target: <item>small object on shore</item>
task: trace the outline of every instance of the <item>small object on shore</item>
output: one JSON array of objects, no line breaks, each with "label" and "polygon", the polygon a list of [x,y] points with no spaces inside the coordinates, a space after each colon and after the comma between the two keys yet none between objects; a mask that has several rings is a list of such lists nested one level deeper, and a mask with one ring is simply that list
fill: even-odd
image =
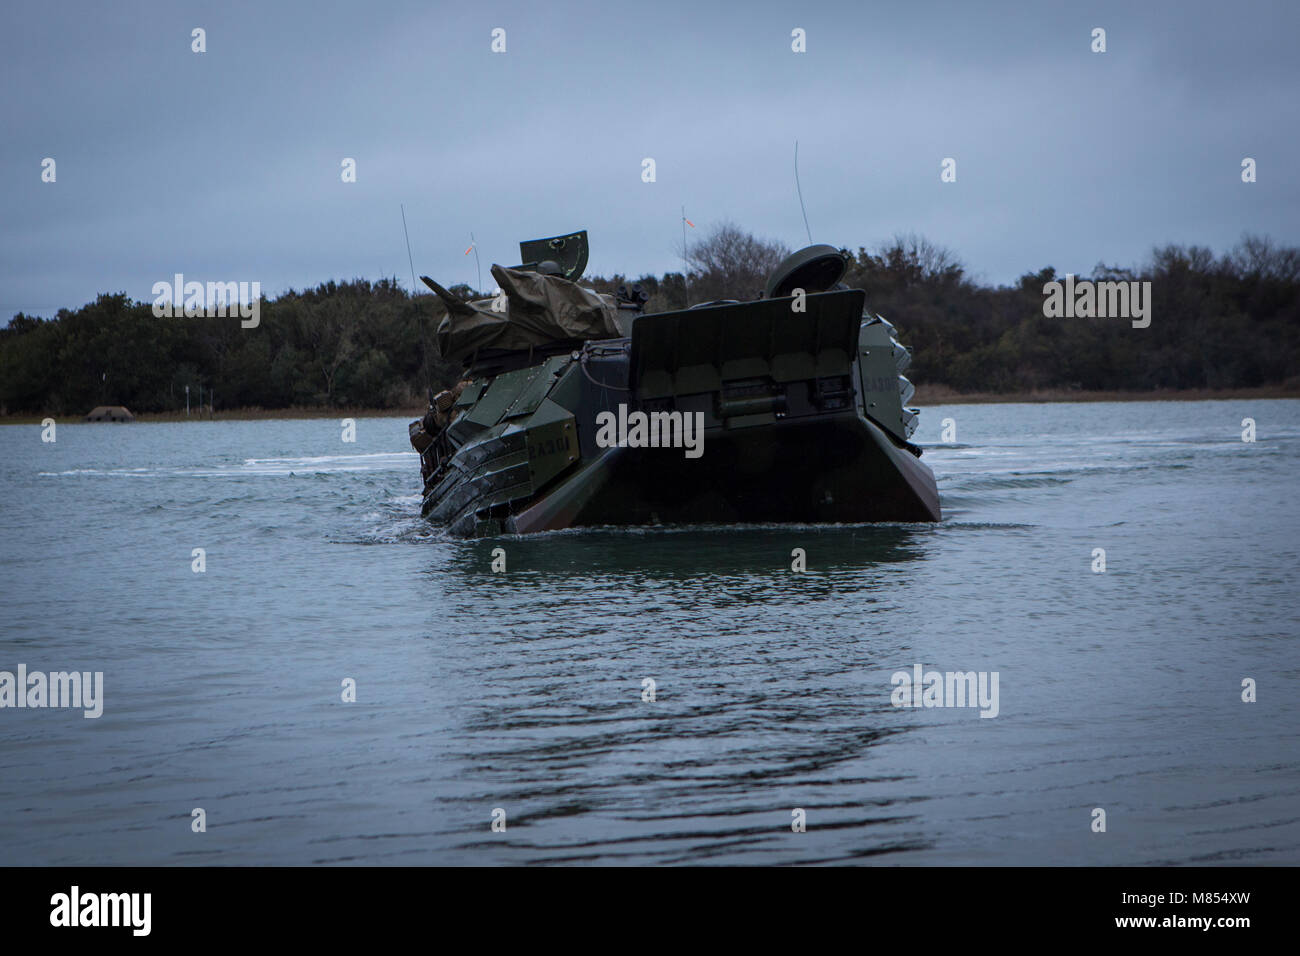
[{"label": "small object on shore", "polygon": [[83,422],[135,422],[135,417],[125,406],[98,406],[85,416]]}]

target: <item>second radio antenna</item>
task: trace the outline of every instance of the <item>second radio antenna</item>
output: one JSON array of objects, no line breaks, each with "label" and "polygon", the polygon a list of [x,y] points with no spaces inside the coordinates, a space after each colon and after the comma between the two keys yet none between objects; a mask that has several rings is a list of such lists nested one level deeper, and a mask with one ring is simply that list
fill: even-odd
[{"label": "second radio antenna", "polygon": [[810,229],[808,223],[805,206],[799,181],[798,164],[798,140],[795,141],[794,165],[797,191],[805,226],[808,236],[809,244],[813,242]]},{"label": "second radio antenna", "polygon": [[413,265],[413,259],[409,239],[409,234],[404,212],[404,204],[402,204],[401,209],[404,232],[408,254],[408,261],[411,267],[412,279],[412,296],[417,295],[418,293]]}]

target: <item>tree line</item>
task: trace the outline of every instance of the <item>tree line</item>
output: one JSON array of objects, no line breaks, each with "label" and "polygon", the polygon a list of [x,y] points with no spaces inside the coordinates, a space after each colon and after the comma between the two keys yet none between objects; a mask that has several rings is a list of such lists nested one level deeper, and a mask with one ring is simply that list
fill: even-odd
[{"label": "tree line", "polygon": [[[1156,247],[1146,263],[1131,268],[1097,265],[1091,280],[1151,281],[1153,319],[1149,328],[1133,329],[1122,319],[1045,318],[1043,285],[1063,277],[1050,267],[1026,273],[1012,285],[990,286],[971,279],[955,254],[922,238],[902,235],[873,249],[852,253],[844,282],[867,293],[868,307],[892,321],[915,356],[909,377],[918,384],[947,386],[959,392],[1023,392],[1041,389],[1126,390],[1232,388],[1275,385],[1300,390],[1300,250],[1251,235],[1220,256],[1200,245]],[[185,387],[212,395],[216,408],[360,407],[381,409],[410,408],[457,379],[461,369],[437,355],[434,333],[445,312],[436,296],[410,294],[392,278],[327,283],[262,301],[258,328],[242,329],[238,318],[156,318],[151,304],[113,293],[47,319],[18,313],[0,333],[0,414],[81,414],[98,404],[122,404],[139,413],[185,409]],[[672,310],[703,301],[755,298],[788,248],[725,223],[687,250],[687,270],[660,275],[585,277],[582,284],[607,293],[636,282],[648,293],[650,311]],[[451,290],[468,298],[478,294],[463,284]]]}]

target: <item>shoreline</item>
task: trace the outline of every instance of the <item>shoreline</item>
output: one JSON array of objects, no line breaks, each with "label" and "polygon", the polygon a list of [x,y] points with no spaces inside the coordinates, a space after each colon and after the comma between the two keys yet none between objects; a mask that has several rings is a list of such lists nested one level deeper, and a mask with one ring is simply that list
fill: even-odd
[{"label": "shoreline", "polygon": [[1204,401],[1267,399],[1300,399],[1300,388],[1278,385],[1243,388],[1209,389],[1161,389],[1145,391],[1096,391],[1053,388],[1020,392],[998,393],[986,392],[962,393],[942,385],[932,386],[918,385],[911,404],[919,407],[960,404],[1025,404],[1103,402]]},{"label": "shoreline", "polygon": [[[1201,401],[1276,399],[1300,399],[1300,390],[1279,385],[1228,389],[1176,389],[1145,391],[1096,391],[1061,389],[1047,389],[1024,392],[994,393],[990,392],[962,393],[947,387],[918,385],[911,404],[921,408],[939,406],[969,404],[1028,404],[1102,402]],[[214,415],[194,411],[188,416],[183,412],[148,412],[135,415],[136,423],[148,423],[365,418],[420,418],[426,410],[424,406],[395,409],[295,407],[278,409],[244,408],[217,410]],[[81,416],[45,415],[1,415],[0,425],[40,425],[44,418],[53,418],[58,424],[82,424]]]},{"label": "shoreline", "polygon": [[[217,409],[214,415],[205,411],[200,415],[196,409],[188,415],[183,411],[174,411],[134,413],[136,423],[208,422],[237,421],[408,417],[416,420],[426,412],[426,406],[392,409],[295,407],[275,409],[253,408]],[[59,424],[83,424],[82,416],[46,415],[0,415],[0,425],[40,425],[45,417],[53,418]]]}]

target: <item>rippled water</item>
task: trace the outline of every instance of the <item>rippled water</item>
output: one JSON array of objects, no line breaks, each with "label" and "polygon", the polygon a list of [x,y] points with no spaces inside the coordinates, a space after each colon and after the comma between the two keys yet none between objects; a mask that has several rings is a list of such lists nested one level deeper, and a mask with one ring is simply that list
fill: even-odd
[{"label": "rippled water", "polygon": [[[467,542],[447,538],[418,519],[418,460],[405,448],[405,419],[361,419],[352,445],[334,420],[58,426],[57,443],[42,443],[38,426],[0,428],[0,669],[103,671],[106,703],[96,721],[69,710],[0,709],[0,864],[684,862],[745,863],[1300,863],[1300,727],[1298,631],[1300,401],[928,407],[918,436],[938,477],[946,518],[939,526],[776,527],[574,532]],[[890,675],[918,664],[929,670],[998,672],[999,715],[985,720],[971,708],[894,708]],[[1241,442],[1241,420],[1257,419],[1258,442]],[[508,573],[490,571],[494,547],[505,547]],[[807,573],[790,571],[792,548],[807,551]],[[956,442],[939,443],[941,419],[955,420]],[[1258,702],[1241,702],[1245,677],[1258,681]],[[191,810],[206,810],[207,833],[191,832]],[[806,811],[808,832],[791,832],[792,808]],[[192,572],[192,548],[206,549],[206,572]],[[343,679],[356,679],[357,702],[341,701]],[[1090,830],[1096,807],[1107,811],[1105,834]],[[1106,549],[1106,573],[1092,572],[1094,548]],[[506,832],[489,829],[495,807],[506,811]],[[644,678],[655,680],[655,701],[642,701]]]}]

